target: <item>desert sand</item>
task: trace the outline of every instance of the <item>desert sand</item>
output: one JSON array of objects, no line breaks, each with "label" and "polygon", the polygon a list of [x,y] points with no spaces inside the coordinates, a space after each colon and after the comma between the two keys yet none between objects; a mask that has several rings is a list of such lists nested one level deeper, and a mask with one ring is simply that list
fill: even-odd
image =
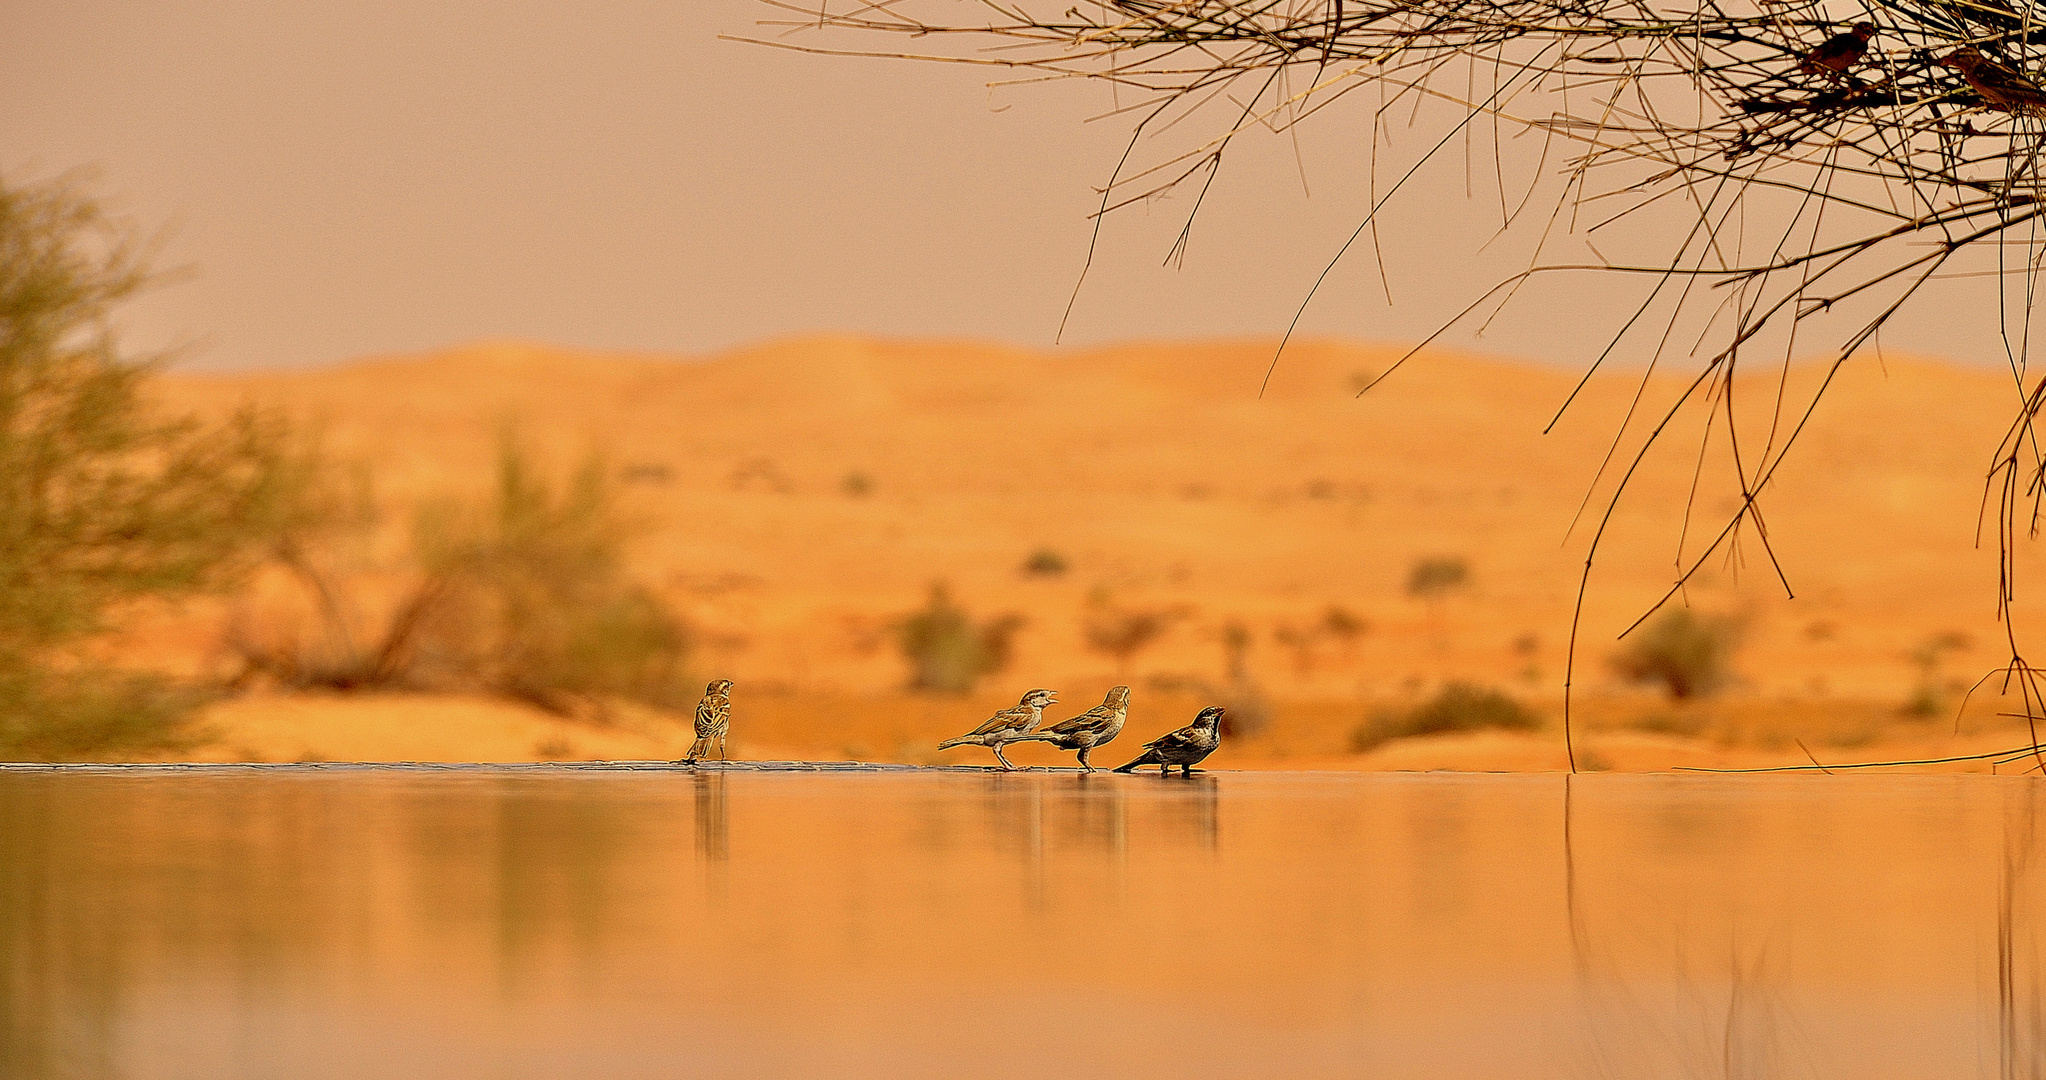
[{"label": "desert sand", "polygon": [[[559,467],[601,454],[640,530],[632,568],[692,623],[698,673],[736,679],[733,751],[751,756],[982,761],[985,750],[930,751],[1032,686],[1053,686],[1076,712],[1118,681],[1137,688],[1126,744],[1101,751],[1105,763],[1184,721],[1225,682],[1228,627],[1248,631],[1244,666],[1271,709],[1268,728],[1224,747],[1216,766],[1553,769],[1564,764],[1556,724],[1573,606],[1587,550],[1615,476],[1690,374],[1598,373],[1546,434],[1581,373],[1493,358],[1426,352],[1359,397],[1402,350],[1336,342],[1294,343],[1264,382],[1274,342],[1164,343],[1050,353],[968,343],[811,336],[705,357],[625,356],[499,342],[303,371],[168,376],[168,404],[217,414],[247,401],[283,409],[320,431],[332,458],[366,470],[395,537],[422,499],[481,491],[507,425]],[[1678,602],[1741,620],[1736,682],[1714,698],[1678,706],[1622,682],[1607,663],[1620,632],[1662,597],[1739,504],[1723,426],[1700,451],[1710,402],[1701,397],[1675,419],[1612,516],[1586,591],[1575,681],[1578,726],[1595,767],[1643,769],[1966,753],[2025,741],[1987,691],[1961,716],[1904,717],[1900,709],[1928,677],[1910,654],[1938,635],[1959,635],[1932,679],[1942,686],[1972,682],[2008,658],[1996,609],[1996,543],[1977,541],[1984,477],[2018,398],[2009,374],[1873,353],[1842,366],[1809,422],[1797,426],[1824,364],[1756,365],[1734,394],[1747,468],[1797,428],[1797,443],[1760,498],[1789,594],[1751,529],[1710,557]],[[672,756],[687,742],[680,718],[634,713],[605,727],[563,720],[504,702],[413,695],[307,698],[255,692],[213,706],[201,758],[494,760]],[[975,617],[1023,616],[1012,659],[965,698],[910,694],[889,627],[941,581]],[[1416,701],[1452,679],[1501,687],[1544,713],[1549,731],[1442,736],[1350,753],[1349,732],[1374,710]],[[204,601],[141,619],[120,644],[141,662],[198,670],[217,664],[225,604]],[[1080,628],[1090,604],[1166,613],[1170,630],[1122,661],[1087,647]],[[1462,560],[1469,584],[1434,598],[1410,595],[1408,574],[1427,558]],[[1347,637],[1320,630],[1334,607],[1362,626]],[[1638,393],[1641,402],[1601,480],[1600,466]],[[1026,572],[1037,552],[1057,553],[1063,573]],[[1039,764],[1070,759],[1038,746],[1016,756]]]}]

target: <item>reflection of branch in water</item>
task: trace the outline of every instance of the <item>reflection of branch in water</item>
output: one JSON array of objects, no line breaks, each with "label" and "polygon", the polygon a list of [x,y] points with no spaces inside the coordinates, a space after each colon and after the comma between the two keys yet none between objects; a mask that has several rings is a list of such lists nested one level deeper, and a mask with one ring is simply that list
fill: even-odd
[{"label": "reflection of branch in water", "polygon": [[[2021,797],[2006,800],[2003,830],[2004,841],[1998,901],[1998,1020],[2000,1077],[2004,1080],[2046,1076],[2046,997],[2042,997],[2037,943],[2019,912],[2031,872],[2036,844],[2036,786],[2026,783]],[[2020,950],[2020,934],[2026,938]]]},{"label": "reflection of branch in water", "polygon": [[692,777],[695,807],[695,830],[696,852],[699,861],[723,864],[730,860],[727,777],[716,772],[698,772]]},{"label": "reflection of branch in water", "polygon": [[1737,934],[1728,941],[1724,1008],[1717,1007],[1718,990],[1709,974],[1693,976],[1680,940],[1668,979],[1630,978],[1616,958],[1601,951],[1589,911],[1590,891],[1581,886],[1577,830],[1580,824],[1575,777],[1564,774],[1562,796],[1563,900],[1571,949],[1576,995],[1584,1022],[1586,1076],[1637,1076],[1644,1062],[1656,1063],[1659,1075],[1774,1078],[1789,1075],[1780,1031],[1797,1026],[1778,989],[1787,973],[1773,970],[1767,948],[1743,946]]}]

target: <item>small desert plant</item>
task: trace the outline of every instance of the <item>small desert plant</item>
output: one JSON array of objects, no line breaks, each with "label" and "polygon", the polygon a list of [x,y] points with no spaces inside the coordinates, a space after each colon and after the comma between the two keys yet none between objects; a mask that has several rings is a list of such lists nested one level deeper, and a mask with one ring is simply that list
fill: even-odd
[{"label": "small desert plant", "polygon": [[1730,662],[1741,635],[1738,620],[1724,615],[1702,615],[1687,608],[1673,607],[1636,629],[1610,663],[1618,674],[1632,682],[1660,684],[1675,701],[1711,694],[1731,680]]},{"label": "small desert plant", "polygon": [[909,687],[914,690],[944,693],[967,693],[982,676],[1004,668],[1012,651],[1014,634],[1025,624],[1021,616],[1011,613],[978,623],[952,599],[948,586],[940,582],[932,584],[925,607],[902,618],[896,627],[898,646],[911,668]]},{"label": "small desert plant", "polygon": [[1405,588],[1410,597],[1430,602],[1438,601],[1451,593],[1468,588],[1470,577],[1468,564],[1462,557],[1450,556],[1419,558],[1410,569]]},{"label": "small desert plant", "polygon": [[1530,730],[1538,727],[1541,721],[1535,713],[1511,697],[1490,688],[1460,682],[1447,684],[1435,697],[1412,708],[1379,710],[1352,731],[1349,744],[1354,752],[1367,752],[1391,740],[1424,735],[1494,728],[1517,730]]},{"label": "small desert plant", "polygon": [[1972,643],[1968,636],[1959,632],[1949,631],[1929,636],[1908,652],[1907,658],[1918,671],[1918,677],[1912,693],[1902,709],[1908,715],[1926,717],[1937,715],[1944,710],[1948,694],[1940,673],[1947,653],[1963,651],[1971,647]]},{"label": "small desert plant", "polygon": [[1040,548],[1032,553],[1022,565],[1021,572],[1027,576],[1057,577],[1066,573],[1069,568],[1069,563],[1063,554],[1052,548]]},{"label": "small desert plant", "polygon": [[1311,675],[1321,658],[1321,647],[1325,642],[1334,641],[1345,657],[1354,652],[1356,641],[1370,631],[1369,622],[1337,605],[1331,605],[1315,619],[1302,623],[1284,621],[1275,626],[1272,632],[1273,641],[1291,654],[1296,675],[1304,678]]},{"label": "small desert plant", "polygon": [[1130,608],[1117,605],[1105,590],[1097,590],[1090,597],[1082,616],[1082,637],[1088,648],[1114,658],[1119,678],[1125,676],[1136,655],[1162,637],[1183,614],[1181,610],[1166,608]]},{"label": "small desert plant", "polygon": [[1688,710],[1654,711],[1632,718],[1628,726],[1648,733],[1689,737],[1697,737],[1704,732],[1709,718],[1701,712]]},{"label": "small desert plant", "polygon": [[229,629],[228,644],[248,670],[287,687],[358,691],[397,687],[475,690],[518,698],[557,713],[602,713],[604,698],[618,698],[666,708],[686,707],[694,698],[685,665],[692,642],[686,627],[656,597],[624,574],[623,547],[633,528],[620,515],[601,459],[589,458],[563,491],[535,470],[518,437],[508,429],[501,439],[494,489],[484,500],[443,499],[420,510],[412,533],[411,581],[377,619],[361,612],[358,578],[335,551],[368,545],[381,522],[365,482],[352,498],[328,497],[354,509],[332,513],[325,532],[292,533],[279,548],[278,557],[311,599],[312,628],[263,638],[238,619]]},{"label": "small desert plant", "polygon": [[691,643],[686,629],[662,602],[624,573],[624,547],[633,527],[619,515],[602,461],[592,456],[560,491],[533,468],[518,438],[508,431],[501,440],[494,491],[482,504],[441,503],[421,512],[415,531],[415,548],[425,572],[418,634],[423,676],[436,661],[442,674],[564,714],[609,696],[674,709],[695,700],[685,664]]}]

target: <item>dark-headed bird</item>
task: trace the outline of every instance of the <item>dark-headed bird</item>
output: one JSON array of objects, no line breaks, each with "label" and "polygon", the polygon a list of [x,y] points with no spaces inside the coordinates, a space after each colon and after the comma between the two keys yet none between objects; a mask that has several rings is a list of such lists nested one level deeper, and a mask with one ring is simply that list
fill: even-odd
[{"label": "dark-headed bird", "polygon": [[730,721],[730,691],[734,683],[727,679],[719,679],[708,684],[703,698],[697,707],[694,726],[696,738],[685,759],[685,763],[693,763],[701,757],[708,754],[714,743],[721,759],[726,759],[725,743]]},{"label": "dark-headed bird", "polygon": [[1866,52],[1869,40],[1878,30],[1872,23],[1856,23],[1849,32],[1835,35],[1806,53],[1799,65],[1799,71],[1808,74],[1843,75],[1863,58]]},{"label": "dark-headed bird", "polygon": [[1044,741],[1066,750],[1077,750],[1079,765],[1088,772],[1094,771],[1087,758],[1091,749],[1112,741],[1123,728],[1127,716],[1130,688],[1126,686],[1116,686],[1107,693],[1103,703],[1075,716],[1051,725],[1013,741]]},{"label": "dark-headed bird", "polygon": [[1116,768],[1114,772],[1130,772],[1139,767],[1152,764],[1160,765],[1162,777],[1175,765],[1181,767],[1183,775],[1190,776],[1192,767],[1210,755],[1219,745],[1219,725],[1225,711],[1221,706],[1210,706],[1202,710],[1191,724],[1145,744],[1145,752],[1136,759]]},{"label": "dark-headed bird", "polygon": [[1989,108],[2010,112],[2038,113],[2046,110],[2046,93],[2034,82],[2009,68],[1988,59],[1972,46],[1962,46],[1939,61],[1958,70],[1964,79]]},{"label": "dark-headed bird", "polygon": [[1042,723],[1043,709],[1056,701],[1055,692],[1041,688],[1031,690],[1024,694],[1019,704],[997,713],[969,734],[941,743],[937,749],[942,750],[962,745],[981,745],[991,748],[1005,770],[1016,769],[1002,753],[1002,746],[1034,731]]}]

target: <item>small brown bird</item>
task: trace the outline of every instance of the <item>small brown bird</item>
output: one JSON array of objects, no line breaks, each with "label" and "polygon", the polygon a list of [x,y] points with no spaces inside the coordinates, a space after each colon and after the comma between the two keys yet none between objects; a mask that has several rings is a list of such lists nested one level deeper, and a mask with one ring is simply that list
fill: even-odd
[{"label": "small brown bird", "polygon": [[1835,35],[1806,53],[1799,65],[1799,71],[1808,74],[1843,75],[1863,58],[1866,52],[1869,40],[1878,30],[1872,23],[1856,23],[1849,32]]},{"label": "small brown bird", "polygon": [[1145,744],[1146,751],[1136,759],[1116,768],[1115,772],[1130,772],[1141,766],[1155,764],[1160,766],[1162,777],[1174,764],[1182,768],[1182,775],[1190,776],[1192,767],[1210,755],[1220,745],[1219,725],[1225,711],[1221,706],[1212,706],[1202,709],[1192,724]]},{"label": "small brown bird", "polygon": [[721,760],[726,759],[725,742],[730,720],[730,703],[729,694],[734,682],[727,679],[720,679],[707,684],[705,695],[697,707],[694,728],[697,737],[685,759],[685,763],[692,764],[710,751],[714,742]]},{"label": "small brown bird", "polygon": [[1078,750],[1078,763],[1086,772],[1094,771],[1088,760],[1090,750],[1113,740],[1125,725],[1131,688],[1117,685],[1107,693],[1103,703],[1084,712],[1012,741],[1045,741],[1066,750]]},{"label": "small brown bird", "polygon": [[1025,693],[1018,705],[1000,711],[969,734],[941,743],[937,749],[942,750],[961,745],[981,745],[991,748],[1004,769],[1013,771],[1015,767],[1002,753],[1002,746],[1032,732],[1041,724],[1045,706],[1056,702],[1055,691],[1038,688]]},{"label": "small brown bird", "polygon": [[1962,46],[1939,61],[1958,70],[1969,85],[1981,98],[1986,107],[2008,112],[2038,113],[2046,110],[2046,92],[2029,79],[2013,70],[1988,59],[1972,46]]}]

